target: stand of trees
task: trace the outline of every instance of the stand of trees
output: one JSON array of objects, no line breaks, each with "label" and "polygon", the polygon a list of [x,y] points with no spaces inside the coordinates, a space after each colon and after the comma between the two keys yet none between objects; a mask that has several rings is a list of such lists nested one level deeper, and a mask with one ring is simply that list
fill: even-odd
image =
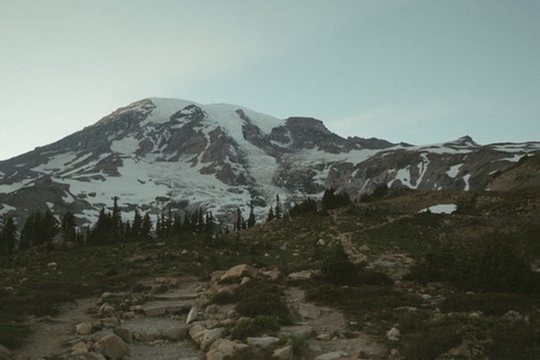
[{"label": "stand of trees", "polygon": [[[154,239],[153,230],[154,225],[148,213],[143,216],[136,210],[132,221],[122,219],[117,196],[113,203],[112,211],[101,210],[96,224],[83,235],[78,229],[75,216],[70,212],[65,213],[59,221],[49,209],[45,213],[35,212],[27,218],[18,237],[17,226],[12,217],[6,218],[0,233],[0,255],[13,253],[16,249],[25,250],[38,246],[44,246],[51,248],[55,239],[75,244],[104,245],[126,242],[143,241],[150,241]],[[155,228],[155,236],[159,239],[163,239],[184,234],[203,233],[214,234],[219,229],[211,212],[206,212],[200,208],[192,213],[186,213],[182,216],[169,210],[161,214],[157,221]],[[270,206],[267,218],[267,222],[307,213],[318,213],[348,205],[350,201],[347,194],[336,194],[334,189],[327,189],[323,195],[321,209],[319,209],[316,201],[308,197],[303,203],[294,205],[289,214],[285,213],[279,195],[276,195],[275,206]],[[244,219],[239,207],[233,225],[234,231],[239,231],[256,226],[256,218],[253,204],[250,204],[250,211],[248,219]]]}]

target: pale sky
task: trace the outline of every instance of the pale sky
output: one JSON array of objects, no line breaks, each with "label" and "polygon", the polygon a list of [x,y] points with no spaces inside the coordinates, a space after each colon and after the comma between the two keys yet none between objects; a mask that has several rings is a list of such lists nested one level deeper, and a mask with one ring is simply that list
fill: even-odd
[{"label": "pale sky", "polygon": [[118,108],[147,97],[165,97],[191,100],[200,103],[227,103],[239,105],[283,119],[292,116],[309,116],[322,120],[330,130],[342,136],[375,137],[421,145],[447,141],[470,134],[478,143],[540,141],[540,1],[536,0],[241,0],[46,0],[0,0],[0,159],[6,159],[52,142],[94,123]]}]

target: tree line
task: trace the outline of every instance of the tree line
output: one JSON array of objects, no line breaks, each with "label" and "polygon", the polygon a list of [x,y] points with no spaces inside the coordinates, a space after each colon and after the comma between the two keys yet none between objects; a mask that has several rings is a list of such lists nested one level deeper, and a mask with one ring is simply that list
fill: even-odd
[{"label": "tree line", "polygon": [[[225,233],[241,231],[255,226],[257,222],[253,204],[250,204],[250,211],[247,220],[243,216],[241,211],[238,207],[232,228],[218,224],[212,213],[201,208],[192,213],[186,212],[183,216],[169,209],[165,211],[157,218],[155,228],[149,213],[142,215],[137,209],[132,220],[123,220],[117,197],[114,197],[111,212],[102,208],[95,224],[84,232],[77,226],[75,214],[67,212],[59,219],[49,210],[42,212],[35,212],[27,218],[19,234],[13,217],[4,218],[4,224],[0,232],[0,255],[10,254],[17,250],[27,250],[34,247],[45,246],[48,250],[54,246],[53,241],[58,240],[75,245],[106,245],[125,242],[148,241],[164,239],[185,234],[213,234],[221,232]],[[327,189],[322,198],[321,210],[316,201],[309,198],[291,208],[289,213],[285,212],[279,196],[276,195],[275,206],[270,206],[266,218],[267,222],[278,220],[306,213],[316,213],[348,205],[350,201],[347,194],[336,194],[334,189]]]}]

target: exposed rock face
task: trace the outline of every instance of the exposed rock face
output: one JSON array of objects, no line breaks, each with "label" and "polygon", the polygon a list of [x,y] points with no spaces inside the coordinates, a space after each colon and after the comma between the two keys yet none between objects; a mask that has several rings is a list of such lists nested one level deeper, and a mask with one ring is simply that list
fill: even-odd
[{"label": "exposed rock face", "polygon": [[[481,146],[468,137],[445,143],[428,146],[393,144],[382,139],[343,138],[329,131],[320,120],[298,117],[281,120],[233,105],[203,105],[181,100],[152,98],[139,101],[115,111],[95,124],[51,144],[0,163],[0,216],[16,216],[22,220],[32,212],[50,209],[59,216],[69,211],[76,215],[80,224],[95,222],[101,208],[112,205],[111,198],[118,196],[122,213],[132,213],[135,209],[157,215],[168,208],[181,214],[202,207],[222,220],[232,219],[238,207],[247,216],[251,202],[259,219],[265,217],[278,193],[284,205],[306,196],[319,196],[327,187],[348,192],[353,199],[370,192],[381,185],[427,190],[450,189],[470,190],[503,189],[510,183],[500,176],[526,155],[532,156],[540,153],[540,142],[516,144],[496,144]],[[525,172],[538,178],[538,165],[531,162],[533,168]],[[524,186],[539,183],[535,180],[519,181]]]}]

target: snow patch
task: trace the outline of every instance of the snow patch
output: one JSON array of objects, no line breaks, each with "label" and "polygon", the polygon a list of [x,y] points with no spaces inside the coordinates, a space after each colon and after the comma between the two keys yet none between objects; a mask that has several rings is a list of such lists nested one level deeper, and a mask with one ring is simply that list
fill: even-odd
[{"label": "snow patch", "polygon": [[429,212],[435,214],[451,214],[457,210],[457,205],[453,204],[439,204],[437,205],[431,206],[427,208],[420,210],[419,213]]},{"label": "snow patch", "polygon": [[465,185],[464,191],[469,191],[470,189],[469,181],[471,174],[468,174],[462,177],[463,181],[464,179]]},{"label": "snow patch", "polygon": [[450,169],[445,173],[451,178],[455,178],[458,174],[460,170],[463,165],[462,163],[460,164],[454,165],[450,167]]}]

